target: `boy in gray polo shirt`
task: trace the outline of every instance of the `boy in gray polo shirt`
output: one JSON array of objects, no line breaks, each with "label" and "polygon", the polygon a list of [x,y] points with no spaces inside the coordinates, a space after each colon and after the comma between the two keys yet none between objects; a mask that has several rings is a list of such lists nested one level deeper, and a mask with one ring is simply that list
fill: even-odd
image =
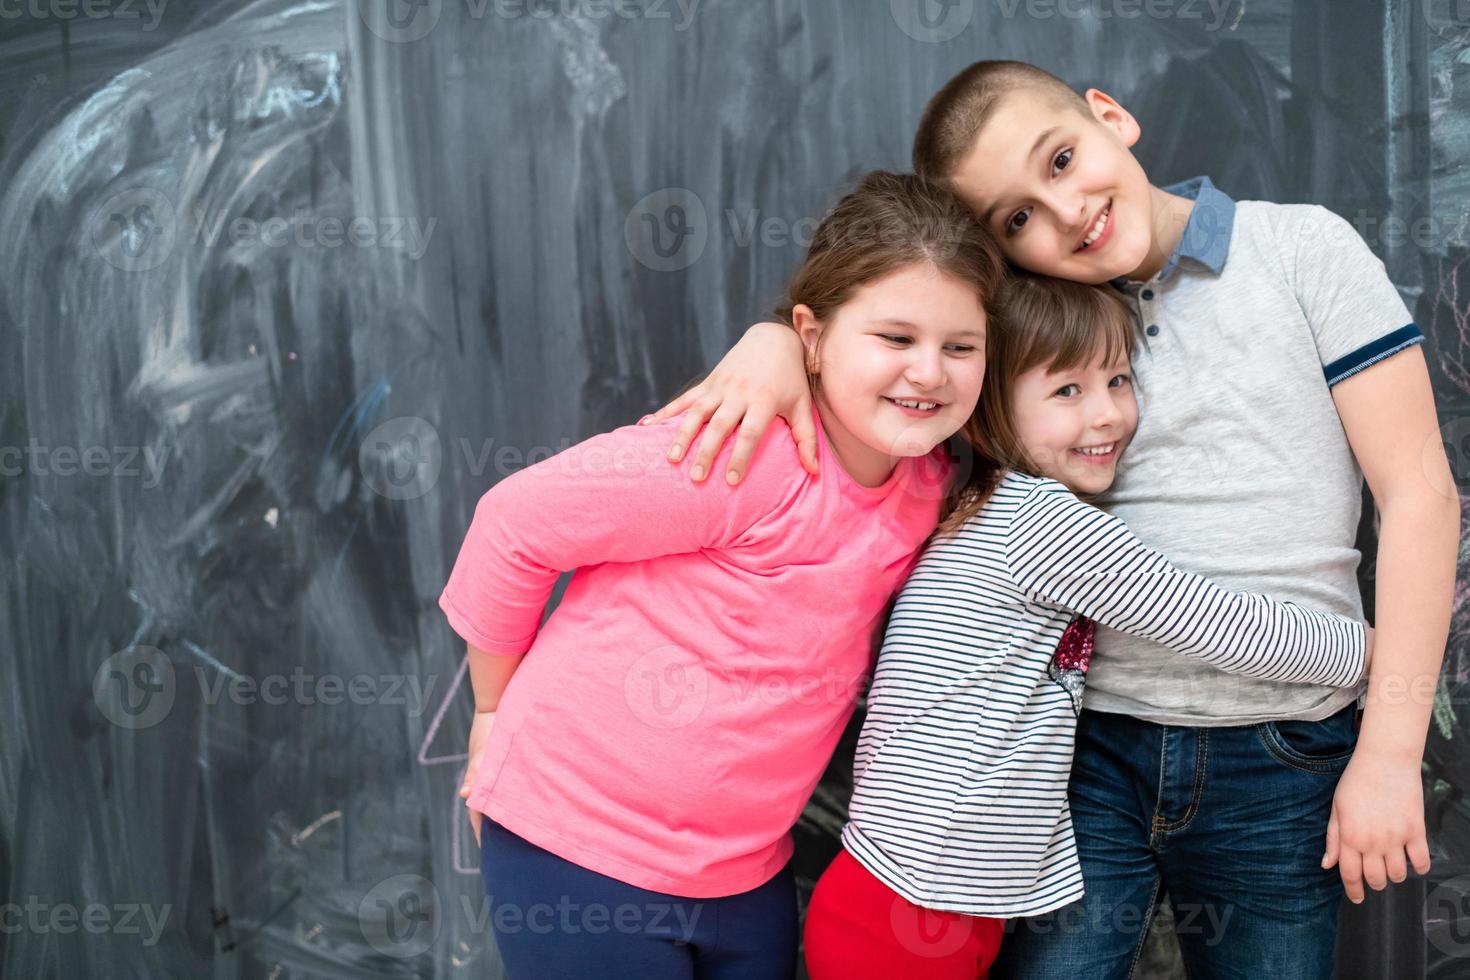
[{"label": "boy in gray polo shirt", "polygon": [[[1264,682],[1221,672],[1126,634],[1100,629],[1080,719],[1070,796],[1086,894],[1077,904],[1014,926],[992,975],[1124,977],[1136,962],[1159,893],[1170,894],[1185,962],[1193,975],[1331,977],[1339,876],[1351,900],[1429,867],[1419,772],[1432,697],[1448,632],[1459,527],[1459,502],[1441,443],[1419,331],[1379,262],[1347,223],[1322,207],[1233,201],[1202,177],[1167,188],[1153,187],[1129,149],[1139,138],[1139,124],[1115,100],[1093,88],[1082,97],[1039,68],[1015,62],[977,62],[930,100],[914,144],[915,168],[952,186],[997,236],[1011,261],[1035,272],[1120,288],[1138,314],[1134,376],[1141,422],[1103,505],[1178,565],[1225,584],[1360,617],[1355,536],[1365,475],[1380,516],[1376,645],[1360,732],[1355,721],[1358,691]],[[728,480],[737,481],[762,433],[776,413],[786,418],[813,473],[815,444],[799,341],[780,324],[759,324],[702,383],[649,417],[651,422],[692,408],[675,438],[674,459],[708,419],[691,474],[698,481],[733,428],[739,431]]]}]

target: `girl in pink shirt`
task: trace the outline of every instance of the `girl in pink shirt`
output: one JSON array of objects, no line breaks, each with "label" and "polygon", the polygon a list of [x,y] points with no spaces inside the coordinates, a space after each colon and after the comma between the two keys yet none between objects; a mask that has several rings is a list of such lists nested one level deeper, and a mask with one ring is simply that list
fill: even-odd
[{"label": "girl in pink shirt", "polygon": [[[777,315],[800,335],[807,350],[822,475],[807,473],[788,438],[762,438],[748,480],[695,482],[663,453],[677,420],[604,432],[502,480],[482,497],[440,602],[453,629],[466,640],[476,706],[463,790],[477,836],[496,942],[511,977],[791,977],[795,971],[797,927],[790,832],[824,769],[872,670],[874,632],[944,510],[958,473],[943,443],[972,421],[984,371],[986,308],[1004,273],[996,246],[960,200],[911,176],[875,171],[825,217]],[[559,573],[577,569],[554,615],[540,620]]]}]

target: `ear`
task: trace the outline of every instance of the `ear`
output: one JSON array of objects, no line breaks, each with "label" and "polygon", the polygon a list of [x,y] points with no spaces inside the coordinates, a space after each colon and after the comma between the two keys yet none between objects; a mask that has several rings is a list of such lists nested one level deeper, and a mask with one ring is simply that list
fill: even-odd
[{"label": "ear", "polygon": [[792,323],[805,348],[805,366],[808,374],[815,374],[817,367],[818,345],[825,326],[816,318],[810,307],[805,304],[796,304],[792,310]]},{"label": "ear", "polygon": [[1097,88],[1089,88],[1084,95],[1093,116],[1099,124],[1115,133],[1124,146],[1131,147],[1136,143],[1141,134],[1141,128],[1136,119],[1113,98]]}]

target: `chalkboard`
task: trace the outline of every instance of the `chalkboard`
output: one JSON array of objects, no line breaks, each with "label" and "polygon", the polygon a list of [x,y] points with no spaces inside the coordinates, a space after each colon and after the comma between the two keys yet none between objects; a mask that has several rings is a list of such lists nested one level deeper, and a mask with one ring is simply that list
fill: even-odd
[{"label": "chalkboard", "polygon": [[[479,495],[503,476],[597,432],[636,420],[710,365],[774,300],[821,215],[852,176],[875,167],[908,169],[910,139],[928,95],[968,62],[996,56],[1028,60],[1119,97],[1145,127],[1136,152],[1157,184],[1207,172],[1233,198],[1320,203],[1349,218],[1383,259],[1423,329],[1447,444],[1461,488],[1470,487],[1470,14],[1463,0],[1330,4],[1301,0],[866,0],[840,3],[721,0],[12,0],[0,3],[0,628],[6,725],[0,748],[4,976],[500,976],[484,910],[475,845],[457,795],[471,710],[463,654],[435,604]],[[1470,620],[1463,575],[1423,773],[1435,869],[1343,911],[1341,975],[1390,978],[1470,976],[1470,755],[1464,751]],[[802,900],[833,853],[846,804],[854,725],[796,831]],[[1145,975],[1181,976],[1164,921],[1150,942]],[[1362,577],[1372,600],[1374,521],[1366,509]]]}]

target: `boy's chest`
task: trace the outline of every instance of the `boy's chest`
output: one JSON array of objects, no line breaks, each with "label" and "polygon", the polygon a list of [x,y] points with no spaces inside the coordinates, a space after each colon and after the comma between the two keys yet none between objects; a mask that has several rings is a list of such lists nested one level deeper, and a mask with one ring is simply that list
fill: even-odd
[{"label": "boy's chest", "polygon": [[1292,425],[1304,412],[1319,414],[1332,403],[1312,331],[1285,283],[1262,281],[1239,282],[1227,276],[1185,278],[1167,288],[1144,289],[1130,299],[1136,320],[1133,374],[1140,421],[1134,448],[1145,449],[1156,437],[1197,443],[1239,436],[1259,440]]}]

